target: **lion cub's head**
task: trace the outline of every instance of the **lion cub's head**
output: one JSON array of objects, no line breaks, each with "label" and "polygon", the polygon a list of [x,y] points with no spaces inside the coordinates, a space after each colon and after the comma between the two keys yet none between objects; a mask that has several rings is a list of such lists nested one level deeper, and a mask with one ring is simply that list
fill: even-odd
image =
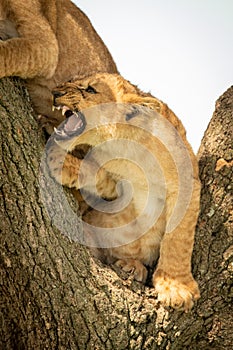
[{"label": "lion cub's head", "polygon": [[170,121],[180,133],[183,137],[185,133],[183,126],[171,110],[162,102],[148,93],[145,93],[118,74],[99,73],[84,79],[65,83],[53,90],[54,108],[61,110],[63,115],[70,121],[65,124],[63,129],[58,134],[63,137],[82,133],[85,128],[85,118],[82,112],[98,105],[113,103],[133,105],[146,107],[157,112]]},{"label": "lion cub's head", "polygon": [[127,97],[134,95],[138,100],[140,91],[137,87],[131,84],[118,74],[99,73],[84,79],[65,83],[53,90],[54,102],[54,107],[58,109],[62,109],[64,114],[68,117],[70,113],[68,110],[73,111],[80,111],[98,104],[113,102],[128,102]]}]

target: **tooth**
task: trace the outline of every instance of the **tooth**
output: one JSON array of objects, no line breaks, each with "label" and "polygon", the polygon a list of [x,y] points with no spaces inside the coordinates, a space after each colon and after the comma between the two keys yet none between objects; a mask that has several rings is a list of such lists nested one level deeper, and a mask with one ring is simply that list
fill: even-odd
[{"label": "tooth", "polygon": [[53,113],[54,112],[56,108],[53,104],[52,109]]},{"label": "tooth", "polygon": [[58,128],[54,127],[54,131],[57,135],[61,135],[62,133],[62,131],[57,129]]},{"label": "tooth", "polygon": [[66,110],[64,107],[62,110],[62,114],[64,117]]}]

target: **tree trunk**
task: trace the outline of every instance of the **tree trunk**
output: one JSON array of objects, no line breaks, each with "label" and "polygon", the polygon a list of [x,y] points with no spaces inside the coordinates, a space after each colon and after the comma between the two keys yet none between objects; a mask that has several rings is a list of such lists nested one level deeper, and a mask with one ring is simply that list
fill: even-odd
[{"label": "tree trunk", "polygon": [[[233,226],[232,172],[233,88],[231,88],[218,100],[215,113],[202,142],[199,153],[200,163],[200,174],[203,186],[202,190],[201,211],[197,231],[193,262],[194,274],[199,283],[202,297],[189,314],[166,310],[157,303],[153,288],[143,287],[126,276],[92,259],[84,247],[72,241],[52,225],[44,206],[40,195],[39,170],[41,158],[44,150],[45,140],[33,115],[27,93],[21,82],[15,79],[2,79],[0,83],[1,181],[0,216],[1,238],[1,280],[0,349],[21,349],[26,350],[43,349],[105,349],[231,349],[233,342],[233,307],[232,303],[233,291]],[[60,200],[49,186],[46,190],[48,200],[53,201]],[[78,217],[78,211],[70,193],[66,192],[67,197]],[[78,219],[74,226],[76,231],[81,231]],[[71,225],[68,218],[67,225]]]}]

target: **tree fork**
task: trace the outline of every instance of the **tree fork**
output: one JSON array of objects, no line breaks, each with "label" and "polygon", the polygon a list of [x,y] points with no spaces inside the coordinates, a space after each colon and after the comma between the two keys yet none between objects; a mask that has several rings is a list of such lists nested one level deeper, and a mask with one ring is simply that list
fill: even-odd
[{"label": "tree fork", "polygon": [[[233,343],[232,327],[233,323],[232,307],[233,287],[233,227],[232,172],[233,88],[229,89],[217,102],[215,112],[203,139],[199,154],[202,185],[201,213],[198,223],[193,261],[194,274],[200,284],[201,298],[190,313],[164,310],[157,302],[153,289],[133,281],[124,274],[93,260],[84,247],[72,241],[53,226],[40,197],[39,168],[45,145],[45,139],[33,114],[27,92],[20,80],[3,78],[0,82],[0,109],[1,157],[0,178],[1,196],[0,200],[1,258],[0,301],[1,305],[0,322],[0,349],[15,349],[105,349],[230,349]],[[70,193],[66,191],[70,202],[78,216],[78,209]],[[56,201],[56,191],[48,189],[48,198]]]}]

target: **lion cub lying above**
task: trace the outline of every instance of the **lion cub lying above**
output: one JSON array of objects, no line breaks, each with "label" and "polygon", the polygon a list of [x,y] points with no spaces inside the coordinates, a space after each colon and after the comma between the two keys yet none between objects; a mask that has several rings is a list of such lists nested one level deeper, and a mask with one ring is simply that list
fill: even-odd
[{"label": "lion cub lying above", "polygon": [[41,121],[50,135],[53,131],[53,127],[62,122],[64,119],[60,111],[52,112],[51,90],[58,85],[74,77],[82,78],[95,72],[117,73],[117,68],[108,50],[84,13],[69,0],[0,0],[0,77],[18,76],[25,80],[32,104],[36,113],[42,117]]},{"label": "lion cub lying above", "polygon": [[[68,120],[56,131],[54,136],[56,143],[52,143],[49,150],[48,163],[52,176],[64,185],[79,189],[83,196],[101,196],[93,205],[93,209],[85,211],[83,215],[87,245],[94,247],[98,257],[109,263],[115,263],[124,270],[133,273],[136,280],[145,282],[147,277],[147,266],[154,266],[158,259],[153,278],[153,284],[160,300],[164,305],[188,310],[193,306],[193,300],[200,298],[198,287],[191,273],[191,258],[195,229],[199,208],[199,185],[197,161],[186,139],[185,131],[180,121],[167,106],[149,94],[144,93],[117,74],[97,74],[86,79],[66,83],[54,90],[54,106],[62,110]],[[92,150],[83,158],[74,155],[83,148]],[[131,189],[122,180],[130,181]],[[118,205],[107,210],[114,203]],[[100,207],[94,206],[99,201]]]}]

